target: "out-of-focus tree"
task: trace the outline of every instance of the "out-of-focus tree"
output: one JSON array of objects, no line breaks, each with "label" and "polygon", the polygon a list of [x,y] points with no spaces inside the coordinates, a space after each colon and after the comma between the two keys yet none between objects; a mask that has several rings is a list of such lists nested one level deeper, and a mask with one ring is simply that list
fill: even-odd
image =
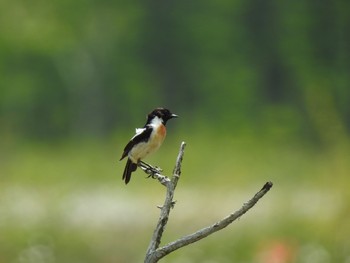
[{"label": "out-of-focus tree", "polygon": [[347,134],[350,126],[350,35],[346,33],[350,24],[349,3],[342,1],[262,1],[248,2],[239,0],[231,1],[226,0],[193,2],[183,1],[105,1],[99,2],[63,1],[47,2],[39,0],[29,3],[21,0],[9,1],[0,2],[1,33],[0,38],[0,94],[1,132],[8,132],[27,137],[59,137],[76,134],[105,135],[124,124],[139,119],[140,112],[146,112],[155,106],[164,105],[187,113],[190,118],[208,119],[212,122],[239,129],[240,125],[267,126],[273,123],[286,126],[293,130],[307,131],[324,139],[327,127],[338,126],[338,134]]}]

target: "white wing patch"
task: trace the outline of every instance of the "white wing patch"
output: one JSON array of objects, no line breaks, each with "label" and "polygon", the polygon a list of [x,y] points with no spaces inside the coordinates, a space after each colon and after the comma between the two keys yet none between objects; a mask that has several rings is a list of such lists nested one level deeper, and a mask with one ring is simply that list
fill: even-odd
[{"label": "white wing patch", "polygon": [[146,130],[146,128],[136,128],[135,130],[136,134],[131,138],[131,140],[135,138],[137,136]]},{"label": "white wing patch", "polygon": [[135,130],[137,135],[142,133],[142,132],[146,130],[146,128],[136,128]]}]

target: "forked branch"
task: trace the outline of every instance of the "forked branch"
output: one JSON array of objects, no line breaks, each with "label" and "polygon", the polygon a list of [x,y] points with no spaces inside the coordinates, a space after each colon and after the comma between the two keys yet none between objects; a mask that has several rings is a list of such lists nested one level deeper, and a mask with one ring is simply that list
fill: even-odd
[{"label": "forked branch", "polygon": [[248,201],[238,210],[225,217],[212,225],[199,230],[189,235],[185,236],[167,244],[162,247],[159,247],[163,233],[169,217],[170,211],[174,204],[173,198],[174,196],[174,192],[181,174],[181,165],[186,144],[182,142],[171,179],[162,175],[156,170],[149,169],[148,172],[140,166],[146,173],[153,177],[158,179],[161,183],[167,187],[166,196],[163,206],[161,208],[161,213],[148,248],[144,262],[147,263],[152,263],[157,262],[162,258],[172,252],[180,248],[200,240],[224,228],[246,213],[250,209],[270,190],[273,185],[272,182],[268,182]]}]

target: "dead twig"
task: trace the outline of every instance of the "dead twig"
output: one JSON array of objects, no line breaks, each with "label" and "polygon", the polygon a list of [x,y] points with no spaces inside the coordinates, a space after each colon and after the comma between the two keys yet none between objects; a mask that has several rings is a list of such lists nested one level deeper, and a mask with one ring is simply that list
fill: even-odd
[{"label": "dead twig", "polygon": [[159,218],[148,248],[144,262],[147,263],[151,263],[158,262],[161,258],[178,249],[200,240],[224,228],[242,216],[249,210],[270,190],[273,185],[272,182],[268,182],[248,201],[238,210],[232,213],[224,218],[209,226],[199,230],[191,234],[178,239],[163,246],[159,247],[163,233],[169,217],[170,211],[173,207],[175,203],[173,200],[174,192],[181,174],[181,165],[183,158],[186,143],[182,142],[171,179],[160,174],[158,169],[147,165],[143,168],[140,166],[145,172],[154,178],[158,179],[167,188],[165,201],[161,209],[160,217]]}]

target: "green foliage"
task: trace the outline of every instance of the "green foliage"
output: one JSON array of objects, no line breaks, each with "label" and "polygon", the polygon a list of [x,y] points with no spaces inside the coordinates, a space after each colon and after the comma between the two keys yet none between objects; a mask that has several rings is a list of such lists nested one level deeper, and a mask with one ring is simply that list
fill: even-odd
[{"label": "green foliage", "polygon": [[181,117],[169,125],[169,133],[161,154],[156,154],[147,161],[160,166],[169,174],[181,140],[188,142],[177,198],[178,202],[168,226],[168,241],[213,222],[239,206],[267,180],[273,180],[275,187],[256,209],[244,217],[235,226],[200,243],[173,254],[163,262],[203,262],[209,259],[220,262],[273,262],[272,256],[285,255],[285,262],[349,262],[348,192],[349,176],[350,62],[349,3],[345,1],[241,1],[237,0],[197,1],[41,1],[0,1],[0,228],[0,262],[141,262],[158,213],[155,205],[161,204],[164,189],[138,171],[128,188],[124,186],[120,178],[124,166],[118,160],[126,141],[132,136],[133,128],[143,126],[147,112],[158,106],[167,106]]},{"label": "green foliage", "polygon": [[325,105],[310,105],[309,96],[318,97],[320,92],[329,98],[332,108],[323,109],[332,111],[348,133],[349,121],[349,38],[346,30],[349,23],[348,4],[344,2],[322,2],[269,1],[251,2],[222,0],[218,2],[203,1],[199,3],[182,1],[145,3],[137,1],[94,2],[68,1],[45,2],[37,1],[29,5],[24,1],[5,1],[1,3],[0,20],[3,29],[0,38],[0,50],[1,94],[0,99],[1,133],[14,133],[25,138],[65,138],[72,135],[103,136],[137,121],[140,115],[159,105],[165,105],[182,114],[189,114],[203,122],[208,118],[216,124],[225,121],[227,127],[264,125],[267,129],[271,123],[265,124],[265,112],[270,111],[270,121],[278,126],[280,106],[299,118],[289,126],[291,135],[296,129],[303,131],[302,135],[318,137],[323,127],[318,127],[316,123],[322,117],[313,115],[312,108]]}]

